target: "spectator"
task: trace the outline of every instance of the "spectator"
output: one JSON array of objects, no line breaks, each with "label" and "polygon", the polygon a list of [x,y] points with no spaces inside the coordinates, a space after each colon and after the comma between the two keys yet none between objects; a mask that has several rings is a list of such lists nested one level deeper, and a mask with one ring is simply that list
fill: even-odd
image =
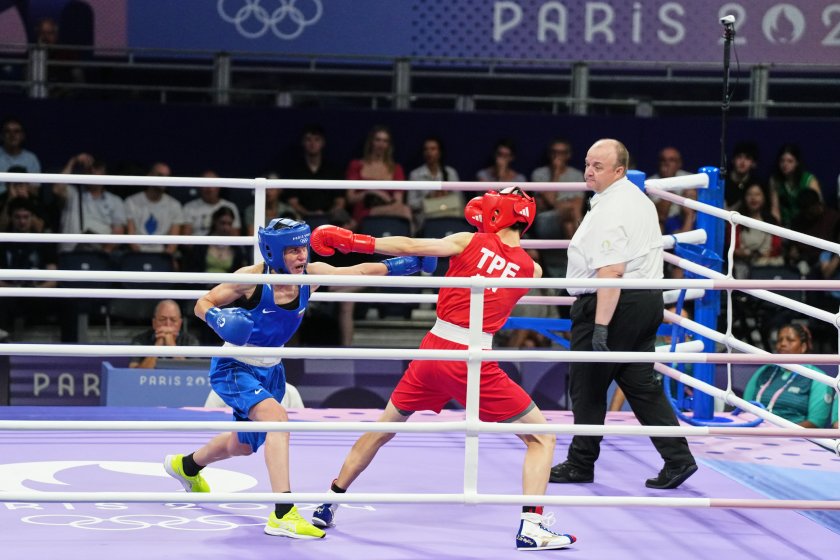
[{"label": "spectator", "polygon": [[[0,145],[0,171],[10,171],[13,166],[21,166],[26,173],[41,173],[41,163],[35,154],[23,148],[26,137],[24,127],[17,118],[10,117],[5,119],[0,127],[2,134],[2,145]],[[0,181],[0,193],[5,191],[5,184]]]},{"label": "spectator", "polygon": [[[651,197],[656,205],[661,230],[663,234],[672,234],[680,232],[690,231],[694,226],[694,211],[679,205],[673,204],[668,200]],[[650,179],[670,178],[690,174],[682,168],[683,162],[681,154],[677,148],[669,146],[662,149],[659,154],[658,173],[651,175]],[[683,197],[697,199],[697,193],[695,189],[689,189],[681,192]]]},{"label": "spectator", "polygon": [[[540,191],[538,198],[538,211],[551,211],[555,212],[565,239],[570,239],[583,218],[585,192],[564,192]],[[548,147],[546,155],[548,160],[548,165],[535,169],[531,175],[531,182],[584,182],[582,171],[568,165],[572,155],[572,149],[569,140],[558,138],[552,141]]]},{"label": "spectator", "polygon": [[[201,244],[193,247],[185,269],[191,272],[231,273],[246,265],[249,259],[243,246],[223,244],[219,245],[207,245]],[[235,216],[233,210],[227,206],[221,206],[212,214],[210,231],[206,235],[213,236],[231,236],[238,235],[234,225]]]},{"label": "spectator", "polygon": [[[809,188],[800,192],[798,201],[799,213],[790,226],[792,230],[826,240],[832,240],[840,219],[840,215],[836,210],[826,207],[819,194]],[[789,245],[788,257],[795,267],[799,269],[803,276],[809,276],[810,272],[818,266],[821,250],[809,244],[794,242]]]},{"label": "spectator", "polygon": [[491,165],[478,171],[476,177],[477,181],[492,182],[526,182],[527,180],[525,176],[511,167],[511,165],[515,159],[516,152],[513,140],[509,139],[502,139],[497,142],[494,147],[494,155]]},{"label": "spectator", "polygon": [[[725,199],[725,209],[730,210],[741,210],[740,204],[744,197],[744,192],[750,185],[761,183],[757,176],[758,148],[753,142],[743,142],[736,145],[732,155],[731,166],[725,179],[724,195]],[[767,198],[767,204],[770,205],[770,198]]]},{"label": "spectator", "polygon": [[[60,232],[70,234],[85,233],[123,235],[126,231],[127,220],[124,200],[118,196],[106,190],[104,185],[80,185],[56,184],[52,191],[61,202]],[[61,173],[76,173],[102,175],[107,175],[107,168],[104,162],[94,159],[90,154],[80,153],[69,159]],[[77,250],[112,252],[120,246],[115,243],[100,244],[86,243],[82,244],[66,243],[61,245],[60,251],[65,252]]]},{"label": "spectator", "polygon": [[[840,280],[840,255],[830,251],[822,251],[819,258],[820,274],[822,279],[829,280]],[[835,312],[840,304],[840,290],[832,290],[834,291],[825,292],[823,300],[827,300],[831,303],[825,309]],[[840,222],[837,223],[832,240],[835,244],[840,242]]]},{"label": "spectator", "polygon": [[[458,191],[416,190],[409,190],[407,194],[407,204],[411,209],[414,220],[415,231],[419,231],[426,217],[463,217],[464,205],[463,195]],[[427,137],[423,143],[423,151],[422,155],[424,163],[410,172],[409,181],[459,181],[459,176],[456,170],[446,164],[444,148],[441,140],[436,137]]]},{"label": "spectator", "polygon": [[[263,225],[278,217],[298,220],[298,216],[293,207],[282,201],[282,197],[283,189],[275,188],[268,188],[266,192],[265,212]],[[255,207],[252,203],[244,210],[244,220],[248,235],[253,236],[255,232]],[[266,179],[278,179],[277,174],[269,173]]]},{"label": "spectator", "polygon": [[[212,217],[217,210],[223,207],[228,208],[234,217],[231,231],[228,235],[241,235],[241,223],[238,209],[234,203],[220,197],[221,188],[216,186],[207,186],[199,189],[199,198],[186,202],[183,207],[185,223],[183,230],[183,235],[192,235],[205,236],[210,233],[212,222]],[[201,174],[203,178],[218,178],[217,174],[210,169]]]},{"label": "spectator", "polygon": [[[125,202],[127,218],[127,226],[126,230],[129,235],[179,235],[185,221],[181,204],[171,196],[165,193],[165,187],[149,185],[145,190],[128,197]],[[164,252],[174,256],[177,250],[177,244],[133,244],[128,245],[133,252]],[[152,166],[148,176],[169,176],[169,167],[163,163],[157,163]]]},{"label": "spectator", "polygon": [[[369,132],[365,142],[362,159],[355,159],[349,163],[345,175],[346,180],[370,180],[405,181],[405,176],[402,166],[394,161],[393,139],[389,128],[383,125],[376,125]],[[347,190],[347,200],[356,226],[368,215],[401,217],[411,222],[412,216],[410,208],[405,204],[405,190],[354,189]]]},{"label": "spectator", "polygon": [[[30,243],[8,242],[0,244],[0,268],[11,269],[55,270],[57,266],[56,252],[53,244],[43,243]],[[10,298],[3,298],[3,304],[0,308],[0,328],[9,332],[14,332],[16,319],[29,320],[36,318],[42,320],[49,315],[55,304],[47,298]],[[11,200],[6,207],[11,219],[5,231],[16,233],[37,233],[35,207],[32,200],[25,197],[16,197]],[[25,281],[3,280],[0,285],[4,287],[33,287],[52,288],[57,286],[56,281]]]},{"label": "spectator", "polygon": [[[40,187],[27,182],[8,182],[6,192],[0,195],[0,231],[8,231],[12,220],[12,214],[10,205],[12,201],[20,199],[26,199],[30,201],[32,206],[32,215],[31,222],[32,232],[37,233],[42,233],[45,228],[44,216],[45,212],[37,197],[37,190]],[[21,166],[13,166],[8,171],[14,173],[26,173],[26,170]]]},{"label": "spectator", "polygon": [[791,227],[800,210],[800,194],[804,191],[812,190],[822,199],[821,189],[817,177],[805,170],[802,160],[800,148],[795,144],[785,144],[781,147],[776,160],[775,168],[770,178],[770,183],[772,199],[772,211],[775,218],[785,227]]},{"label": "spectator", "polygon": [[[286,175],[288,179],[315,180],[338,180],[344,177],[340,169],[331,162],[324,158],[324,149],[326,145],[325,131],[319,124],[305,126],[301,138],[302,156],[295,161]],[[344,189],[311,189],[301,188],[290,190],[286,198],[289,206],[304,220],[312,216],[326,216],[329,223],[342,226],[350,222]],[[270,214],[273,218],[279,214]]]},{"label": "spectator", "polygon": [[[151,328],[137,335],[132,340],[130,344],[148,346],[198,346],[198,340],[189,333],[182,331],[183,320],[180,306],[174,300],[168,299],[160,301],[155,308],[151,323]],[[158,357],[153,356],[132,359],[129,365],[133,368],[153,369],[156,365]],[[182,356],[174,359],[184,359]]]},{"label": "spectator", "polygon": [[[834,392],[829,385],[817,382],[777,365],[768,364],[760,367],[749,380],[745,388],[743,398],[748,401],[758,402],[770,412],[806,428],[823,428],[828,425]],[[809,330],[801,324],[789,324],[779,328],[776,345],[776,354],[805,354],[810,352],[812,347],[812,338]],[[804,366],[819,373],[825,373],[820,368],[810,365]]]},{"label": "spectator", "polygon": [[[750,278],[750,271],[752,267],[784,266],[783,240],[779,237],[763,231],[745,226],[739,226],[736,232],[736,237],[734,253],[734,276],[739,279]],[[773,225],[778,225],[775,219],[771,214],[769,190],[765,185],[753,181],[742,193],[742,198],[737,205],[744,216]]]}]

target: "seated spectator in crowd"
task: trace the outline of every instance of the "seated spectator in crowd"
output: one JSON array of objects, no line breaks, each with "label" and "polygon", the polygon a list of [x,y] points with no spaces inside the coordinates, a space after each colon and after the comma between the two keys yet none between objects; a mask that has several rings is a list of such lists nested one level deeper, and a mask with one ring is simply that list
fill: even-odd
[{"label": "seated spectator in crowd", "polygon": [[[819,265],[821,279],[830,280],[840,280],[840,255],[830,251],[822,251],[820,255]],[[840,290],[826,292],[826,294],[832,301],[831,310],[836,311],[840,302]],[[840,243],[840,222],[838,222],[833,236],[831,240],[836,243]]]},{"label": "seated spectator in crowd", "polygon": [[[770,412],[806,428],[823,428],[828,425],[834,393],[831,387],[790,371],[778,365],[767,364],[762,366],[755,372],[746,385],[743,396],[744,400],[758,402]],[[800,324],[789,324],[779,328],[776,345],[776,354],[805,354],[811,352],[813,344],[810,332],[806,327]],[[803,364],[807,368],[824,374],[820,368],[811,365]]]},{"label": "seated spectator in crowd", "polygon": [[[782,238],[760,230],[740,225],[737,229],[734,253],[735,260],[733,273],[735,278],[742,279],[750,278],[750,270],[755,267],[784,266],[785,262],[783,242]],[[769,190],[763,183],[752,183],[742,191],[742,198],[737,205],[744,216],[773,225],[779,225],[771,213]]]},{"label": "seated spectator in crowd", "polygon": [[[0,194],[0,231],[8,231],[12,220],[11,203],[16,200],[23,199],[30,200],[32,211],[31,225],[33,233],[42,233],[45,229],[45,211],[37,196],[37,190],[40,186],[25,182],[7,183],[6,191]],[[20,166],[14,166],[7,170],[13,173],[26,173],[26,170]]]},{"label": "seated spectator in crowd", "polygon": [[[266,200],[265,205],[265,211],[263,225],[267,224],[273,219],[278,217],[299,220],[300,218],[292,206],[282,200],[283,189],[275,188],[268,188],[265,193]],[[243,211],[243,217],[248,235],[253,236],[256,230],[255,225],[255,207],[252,203]],[[277,174],[269,173],[266,179],[278,179]]]},{"label": "seated spectator in crowd", "polygon": [[[791,225],[792,230],[826,240],[832,240],[837,227],[840,216],[836,210],[826,207],[821,198],[815,191],[807,189],[800,192],[798,204],[799,208],[799,213]],[[788,258],[793,265],[800,270],[803,276],[808,276],[818,268],[820,255],[822,250],[809,244],[794,242],[789,244]]]},{"label": "seated spectator in crowd", "polygon": [[[57,266],[56,250],[54,244],[44,243],[5,242],[0,244],[0,268],[11,269],[55,270]],[[10,298],[4,298],[0,308],[0,328],[11,333],[14,329],[16,319],[26,320],[31,319],[44,320],[48,317],[55,306],[55,302],[45,298]],[[36,216],[33,201],[25,197],[15,197],[5,206],[11,218],[10,222],[4,231],[15,233],[38,233],[35,224]],[[0,280],[0,287],[34,287],[53,288],[58,284],[54,281],[34,281]]]},{"label": "seated spectator in crowd", "polygon": [[489,166],[478,171],[476,177],[476,181],[489,182],[527,182],[526,177],[512,167],[516,154],[515,145],[512,139],[502,139],[495,144],[492,162]]},{"label": "seated spectator in crowd", "polygon": [[[286,201],[301,219],[305,220],[311,216],[325,216],[331,225],[345,226],[351,222],[347,208],[346,189],[312,189],[300,188],[288,190]],[[337,181],[344,179],[344,174],[337,166],[325,159],[324,154],[326,139],[324,129],[319,125],[309,125],[304,128],[301,139],[302,156],[295,161],[286,174],[288,179]]]},{"label": "seated spectator in crowd", "polygon": [[[692,230],[694,227],[695,211],[656,197],[650,197],[656,205],[659,217],[661,231],[665,234],[672,234]],[[677,148],[670,146],[662,149],[659,154],[658,163],[658,173],[651,175],[649,179],[671,178],[691,174],[682,168],[683,162],[681,154]],[[695,189],[690,189],[679,192],[683,197],[697,199],[697,193]]]},{"label": "seated spectator in crowd", "polygon": [[[547,145],[545,156],[548,163],[531,171],[531,181],[538,183],[583,183],[583,171],[568,164],[572,157],[572,144],[564,138],[556,138]],[[537,211],[557,209],[563,208],[565,212],[574,212],[579,219],[583,219],[583,206],[584,192],[567,192],[539,191],[537,199]]]},{"label": "seated spectator in crowd", "polygon": [[[561,225],[561,229],[565,239],[571,239],[583,217],[586,192],[582,190],[578,192],[567,192],[541,191],[537,193],[538,211],[554,211]],[[562,138],[556,138],[548,146],[546,155],[549,163],[534,170],[531,175],[531,182],[585,182],[582,171],[568,165],[572,155],[572,149],[569,141]]]},{"label": "seated spectator in crowd", "polygon": [[[127,220],[124,200],[118,196],[106,190],[104,185],[89,185],[55,184],[52,191],[61,203],[62,210],[60,216],[60,232],[70,234],[85,233],[123,235],[126,231]],[[70,158],[61,173],[91,174],[102,175],[108,174],[106,165],[89,154],[81,153]],[[101,244],[86,243],[63,243],[59,250],[63,252],[81,250],[111,253],[120,246],[114,243]]]},{"label": "seated spectator in crowd", "polygon": [[[228,208],[232,213],[234,217],[232,228],[230,235],[239,235],[242,227],[238,209],[234,203],[220,197],[221,188],[216,186],[207,186],[198,189],[199,198],[188,201],[183,206],[185,223],[182,234],[189,235],[205,236],[210,233],[212,222],[212,217],[217,210],[223,207]],[[217,174],[210,169],[201,174],[203,178],[218,178]]]},{"label": "seated spectator in crowd", "polygon": [[[125,203],[127,218],[126,232],[130,235],[179,235],[185,222],[182,205],[176,199],[165,193],[165,187],[149,185],[144,190],[126,198]],[[157,244],[129,244],[131,251],[136,252],[164,252],[174,256],[178,247],[176,243],[163,245]],[[148,175],[152,176],[156,173],[161,174],[164,169],[168,171],[166,164],[156,163]]]},{"label": "seated spectator in crowd", "polygon": [[[394,161],[393,139],[389,128],[383,125],[376,125],[369,132],[365,142],[362,159],[351,160],[344,175],[347,180],[370,180],[405,181],[405,176],[402,166]],[[359,224],[367,215],[403,217],[411,223],[412,217],[411,210],[405,202],[405,190],[347,189],[347,202],[355,224]]]},{"label": "seated spectator in crowd", "polygon": [[786,144],[781,147],[777,157],[775,167],[770,178],[770,184],[772,200],[772,213],[783,227],[790,227],[801,211],[801,202],[800,195],[806,191],[813,191],[822,200],[822,195],[820,185],[816,177],[804,168],[800,148],[794,144]]},{"label": "seated spectator in crowd", "polygon": [[[192,335],[182,330],[183,319],[180,306],[173,300],[163,300],[156,306],[151,323],[151,328],[137,335],[132,339],[131,344],[135,345],[152,346],[199,346],[198,340]],[[154,356],[139,358],[132,359],[129,366],[133,368],[151,369],[155,367],[158,358]],[[186,359],[180,357],[174,359]]]},{"label": "seated spectator in crowd", "polygon": [[[219,245],[210,245],[198,244],[193,247],[188,259],[185,264],[184,269],[190,272],[231,273],[250,263],[245,246],[223,244]],[[221,206],[213,214],[211,218],[211,227],[207,235],[214,236],[233,236],[238,234],[234,226],[235,217],[232,209],[226,206]]]},{"label": "seated spectator in crowd", "polygon": [[[21,121],[13,117],[7,117],[0,126],[0,134],[2,134],[2,143],[0,143],[0,171],[11,171],[10,167],[17,166],[24,170],[15,172],[41,173],[41,165],[37,156],[32,152],[23,148],[26,137],[25,131]],[[0,193],[5,191],[5,184],[0,181]]]},{"label": "seated spectator in crowd", "polygon": [[[459,191],[411,190],[406,192],[407,204],[411,209],[414,220],[415,231],[419,231],[426,217],[462,217],[465,205],[464,198]],[[436,137],[428,137],[424,140],[422,155],[424,163],[410,172],[409,181],[459,181],[459,176],[456,170],[445,163],[445,154],[442,141]]]},{"label": "seated spectator in crowd", "polygon": [[[757,175],[758,155],[758,147],[752,142],[743,142],[736,145],[729,163],[730,168],[725,179],[724,194],[726,210],[737,211],[742,210],[740,205],[744,198],[744,193],[751,184],[764,184]],[[771,205],[771,200],[768,196],[766,204]]]}]

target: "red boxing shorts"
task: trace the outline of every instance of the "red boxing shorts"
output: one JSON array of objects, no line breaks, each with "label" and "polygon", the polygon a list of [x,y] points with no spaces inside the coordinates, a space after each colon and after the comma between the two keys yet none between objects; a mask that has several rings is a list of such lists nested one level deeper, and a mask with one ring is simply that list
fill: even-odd
[{"label": "red boxing shorts", "polygon": [[[463,361],[442,361],[416,360],[411,362],[391,396],[391,402],[399,411],[409,414],[416,411],[429,410],[439,413],[450,399],[454,399],[463,406],[466,402],[467,364]],[[533,402],[529,395],[500,368],[497,362],[482,362],[481,367],[479,411],[479,417],[482,421],[493,422],[513,421],[523,416],[533,408]],[[420,345],[420,349],[465,350],[466,346],[439,337],[429,332]]]}]

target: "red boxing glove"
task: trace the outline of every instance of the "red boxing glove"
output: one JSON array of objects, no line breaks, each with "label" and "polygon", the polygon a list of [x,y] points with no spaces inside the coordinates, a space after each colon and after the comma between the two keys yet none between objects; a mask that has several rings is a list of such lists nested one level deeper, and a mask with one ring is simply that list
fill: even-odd
[{"label": "red boxing glove", "polygon": [[375,238],[369,235],[355,234],[352,231],[332,225],[323,225],[315,229],[312,233],[310,240],[310,245],[315,252],[322,256],[330,256],[334,254],[336,249],[345,254],[351,252],[355,252],[369,254],[373,254],[375,247]]},{"label": "red boxing glove", "polygon": [[483,220],[483,196],[477,196],[470,200],[465,207],[465,218],[472,226],[476,227],[479,233],[484,233]]}]

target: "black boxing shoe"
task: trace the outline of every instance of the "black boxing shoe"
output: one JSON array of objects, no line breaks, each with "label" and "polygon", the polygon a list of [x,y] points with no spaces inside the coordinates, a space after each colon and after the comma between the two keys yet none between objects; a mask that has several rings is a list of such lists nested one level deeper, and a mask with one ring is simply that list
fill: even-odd
[{"label": "black boxing shoe", "polygon": [[590,483],[594,482],[594,472],[580,469],[572,465],[567,461],[558,464],[551,468],[549,481],[555,483]]},{"label": "black boxing shoe", "polygon": [[691,463],[675,467],[664,467],[655,478],[651,478],[646,480],[645,486],[649,488],[658,489],[676,489],[699,469],[695,463]]}]

